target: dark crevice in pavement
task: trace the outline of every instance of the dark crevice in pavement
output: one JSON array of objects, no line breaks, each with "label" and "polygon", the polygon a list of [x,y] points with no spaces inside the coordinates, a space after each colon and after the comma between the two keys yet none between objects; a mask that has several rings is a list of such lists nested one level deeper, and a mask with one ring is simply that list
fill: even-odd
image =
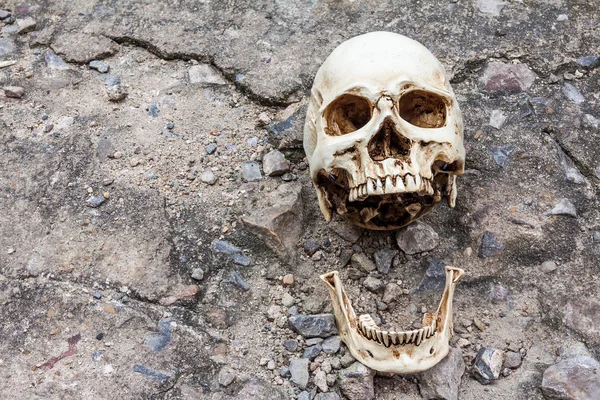
[{"label": "dark crevice in pavement", "polygon": [[477,71],[487,63],[487,58],[479,58],[474,60],[466,60],[453,76],[450,80],[450,84],[456,84],[461,83],[468,79],[473,73]]},{"label": "dark crevice in pavement", "polygon": [[[161,49],[149,41],[128,36],[105,36],[121,45],[124,44],[142,48],[159,58],[164,60],[171,61],[177,60],[184,61],[195,60],[201,63],[209,64],[214,68],[231,84],[235,86],[238,90],[252,101],[262,106],[284,108],[295,102],[293,101],[279,100],[262,96],[256,93],[248,86],[236,80],[236,71],[227,70],[218,65],[212,56],[194,53],[174,52],[166,52]],[[296,89],[293,93],[286,93],[281,97],[289,97],[297,91]]]},{"label": "dark crevice in pavement", "polygon": [[595,182],[595,173],[589,168],[580,160],[576,157],[570,149],[563,145],[558,137],[558,129],[554,127],[546,127],[542,129],[543,133],[547,135],[550,140],[563,152],[565,156],[569,158],[577,170],[585,177],[588,182]]}]

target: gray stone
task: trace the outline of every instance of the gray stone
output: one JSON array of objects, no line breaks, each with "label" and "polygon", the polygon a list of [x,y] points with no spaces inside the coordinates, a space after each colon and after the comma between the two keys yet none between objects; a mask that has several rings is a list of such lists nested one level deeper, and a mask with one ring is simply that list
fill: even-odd
[{"label": "gray stone", "polygon": [[394,258],[400,253],[396,250],[384,249],[378,251],[374,254],[375,262],[378,271],[384,274],[388,274]]},{"label": "gray stone", "polygon": [[225,367],[220,370],[220,371],[218,375],[218,383],[222,386],[226,387],[230,385],[235,380],[236,376],[229,368]]},{"label": "gray stone", "polygon": [[322,312],[325,306],[326,301],[322,298],[315,296],[310,296],[304,300],[303,305],[303,309],[308,313],[313,314],[317,314]]},{"label": "gray stone", "polygon": [[523,64],[507,64],[500,62],[491,62],[486,67],[479,81],[481,89],[487,92],[496,93],[518,93],[527,90],[533,85],[536,75],[531,71],[527,65]]},{"label": "gray stone", "polygon": [[374,277],[370,276],[363,282],[363,286],[367,288],[369,291],[374,292],[380,292],[384,287],[384,282],[379,279],[378,279]]},{"label": "gray stone", "polygon": [[202,182],[209,185],[213,185],[217,182],[217,178],[213,171],[210,169],[205,169],[201,174],[199,178]]},{"label": "gray stone", "polygon": [[546,261],[542,263],[540,267],[540,270],[545,273],[549,273],[555,271],[557,268],[557,266],[555,262],[553,261]]},{"label": "gray stone", "polygon": [[288,293],[287,292],[283,294],[282,301],[282,305],[288,307],[290,307],[294,305],[295,301],[294,297]]},{"label": "gray stone", "polygon": [[477,7],[482,13],[487,14],[494,16],[499,16],[501,11],[508,3],[502,0],[476,0]]},{"label": "gray stone", "polygon": [[272,150],[264,156],[262,161],[263,165],[263,170],[266,175],[271,176],[279,176],[289,171],[290,165],[288,161],[286,160],[285,155],[277,150]]},{"label": "gray stone", "polygon": [[490,301],[493,303],[500,303],[507,302],[510,298],[510,292],[504,287],[498,284],[492,284],[490,290]]},{"label": "gray stone", "polygon": [[385,288],[382,300],[384,303],[389,304],[393,302],[403,294],[403,291],[400,286],[395,283],[391,282],[385,286]]},{"label": "gray stone", "polygon": [[347,352],[339,359],[341,367],[346,368],[356,362],[355,358],[352,355],[349,351],[345,351]]},{"label": "gray stone", "polygon": [[370,369],[359,362],[355,362],[347,368],[339,371],[338,376],[339,386],[342,393],[349,400],[371,400],[375,398],[373,378],[374,378],[376,372]]},{"label": "gray stone", "polygon": [[498,241],[493,233],[489,231],[486,231],[482,238],[481,244],[478,255],[481,258],[487,258],[499,255],[504,249],[504,245]]},{"label": "gray stone", "polygon": [[500,110],[496,109],[497,110],[492,110],[490,117],[490,119],[488,125],[492,126],[494,128],[500,130],[507,118],[506,114]]},{"label": "gray stone", "polygon": [[504,362],[503,364],[504,368],[515,369],[516,369],[521,365],[522,361],[522,356],[518,352],[508,351],[507,351],[505,355]]},{"label": "gray stone", "polygon": [[282,120],[273,122],[269,127],[269,133],[270,139],[280,150],[293,149],[303,149],[303,128],[306,116],[306,105],[299,103],[290,105],[286,111],[289,110],[292,114]]},{"label": "gray stone", "polygon": [[328,228],[332,230],[339,236],[343,239],[351,243],[356,243],[361,236],[363,232],[362,228],[345,221],[332,221],[328,224]]},{"label": "gray stone", "polygon": [[322,347],[320,344],[316,344],[307,348],[304,350],[302,358],[306,358],[307,359],[312,360],[318,356],[321,352],[322,351]]},{"label": "gray stone", "polygon": [[242,250],[237,247],[232,245],[228,242],[223,240],[216,240],[213,244],[213,249],[216,253],[228,255],[234,263],[239,265],[246,266],[250,266],[250,259],[243,254]]},{"label": "gray stone", "polygon": [[323,343],[324,339],[322,338],[317,337],[313,338],[310,338],[305,340],[305,344],[308,346],[312,346],[314,345]]},{"label": "gray stone", "polygon": [[431,250],[438,246],[439,242],[439,237],[432,227],[425,223],[420,221],[417,221],[397,231],[396,236],[396,240],[401,250],[408,254],[415,254]]},{"label": "gray stone", "polygon": [[285,340],[283,343],[283,346],[287,351],[292,352],[296,351],[298,347],[298,343],[296,340],[290,339],[289,340]]},{"label": "gray stone", "polygon": [[344,249],[340,252],[339,261],[341,267],[345,267],[350,262],[351,258],[354,253],[352,249]]},{"label": "gray stone", "polygon": [[596,317],[600,314],[600,302],[594,299],[577,298],[567,301],[563,309],[563,323],[569,328],[573,330],[585,338],[591,343],[600,344],[600,319]]},{"label": "gray stone", "polygon": [[207,154],[211,155],[212,154],[216,151],[217,147],[218,146],[214,143],[210,143],[210,144],[206,146],[205,151],[206,149]]},{"label": "gray stone", "polygon": [[110,69],[108,65],[102,62],[97,60],[93,60],[88,64],[90,68],[96,70],[101,73],[107,73],[109,70]]},{"label": "gray stone", "polygon": [[477,354],[474,362],[472,371],[475,378],[482,384],[489,384],[493,381],[499,378],[504,358],[504,354],[503,351],[490,347],[482,347]]},{"label": "gray stone", "polygon": [[259,163],[252,161],[247,161],[242,163],[242,177],[245,181],[249,182],[256,181],[262,179],[262,175],[260,169]]},{"label": "gray stone", "polygon": [[594,117],[593,115],[589,114],[584,114],[582,121],[583,126],[585,127],[597,129],[600,125],[600,119]]},{"label": "gray stone", "polygon": [[250,214],[241,218],[246,229],[260,238],[286,263],[294,263],[298,256],[296,246],[304,230],[304,205],[302,195],[302,185],[296,182],[282,183],[277,189],[265,195]]},{"label": "gray stone", "polygon": [[13,54],[15,50],[15,44],[13,39],[9,38],[3,38],[1,39],[0,40],[0,57],[1,57]]},{"label": "gray stone", "polygon": [[190,83],[195,84],[199,84],[207,86],[212,85],[227,85],[227,82],[213,66],[208,64],[200,64],[198,65],[194,65],[189,68],[188,74]]},{"label": "gray stone", "polygon": [[445,280],[446,276],[445,268],[446,264],[445,263],[435,259],[429,259],[425,261],[427,267],[425,275],[419,284],[416,288],[411,291],[414,293],[422,293],[426,292],[437,291],[443,288],[445,284]]},{"label": "gray stone", "polygon": [[326,339],[323,343],[322,346],[322,350],[326,353],[330,354],[334,354],[338,352],[341,346],[341,339],[340,337],[336,335]]},{"label": "gray stone", "polygon": [[576,62],[579,65],[585,68],[589,68],[592,69],[597,67],[600,66],[600,55],[590,55],[588,56],[584,56],[577,59]]},{"label": "gray stone", "polygon": [[105,88],[105,92],[109,101],[116,102],[118,102],[126,98],[128,94],[126,90],[120,85],[110,85]]},{"label": "gray stone", "polygon": [[249,290],[249,286],[243,279],[239,274],[237,271],[233,271],[231,275],[231,279],[230,282],[243,291],[247,291]]},{"label": "gray stone", "polygon": [[305,251],[308,256],[313,256],[316,252],[322,248],[321,244],[320,243],[313,240],[307,240],[303,243],[303,247]]},{"label": "gray stone", "polygon": [[545,397],[549,399],[580,400],[596,400],[600,398],[600,363],[592,357],[581,356],[560,361],[545,370],[542,378],[541,389]]},{"label": "gray stone", "polygon": [[6,10],[0,10],[0,20],[3,20],[11,16],[12,15],[10,11]]},{"label": "gray stone", "polygon": [[585,99],[579,90],[573,85],[571,83],[565,82],[562,89],[562,92],[565,96],[568,99],[572,102],[576,104],[580,104],[584,102],[586,100]]},{"label": "gray stone", "polygon": [[54,39],[51,46],[54,51],[63,57],[66,61],[81,64],[86,64],[94,60],[100,60],[114,55],[118,50],[118,45],[107,37],[103,36],[98,36],[80,32],[70,32],[61,34]]},{"label": "gray stone", "polygon": [[3,88],[6,97],[19,99],[23,97],[24,93],[25,93],[23,88],[22,87],[14,86],[8,86]]},{"label": "gray stone", "polygon": [[48,68],[56,70],[69,70],[70,68],[66,62],[61,58],[55,54],[52,50],[47,50],[44,54],[45,61]]},{"label": "gray stone", "polygon": [[91,196],[87,199],[86,204],[89,207],[96,208],[103,204],[106,200],[103,196]]},{"label": "gray stone", "polygon": [[366,254],[362,253],[354,253],[351,257],[352,266],[366,272],[370,272],[376,270],[376,266]]},{"label": "gray stone", "polygon": [[548,214],[553,215],[562,215],[566,216],[577,217],[577,211],[575,207],[571,201],[566,198],[562,198],[548,213]]},{"label": "gray stone", "polygon": [[298,400],[311,400],[311,396],[309,392],[305,391],[303,391],[299,393],[296,398]]},{"label": "gray stone", "polygon": [[567,21],[569,18],[567,14],[559,14],[556,20],[556,21],[561,22]]},{"label": "gray stone", "polygon": [[[236,400],[256,400],[260,399],[279,400],[286,400],[289,398],[277,387],[269,384],[261,379],[255,378],[249,379],[235,397]],[[202,398],[201,394],[198,398]]]},{"label": "gray stone", "polygon": [[204,276],[204,271],[200,268],[195,268],[192,272],[191,276],[192,278],[193,279],[199,281],[203,280]]},{"label": "gray stone", "polygon": [[456,348],[451,348],[447,356],[436,365],[430,369],[420,373],[417,375],[421,396],[425,399],[457,400],[461,379],[465,371],[465,363],[464,363],[461,350]]},{"label": "gray stone", "polygon": [[497,165],[504,167],[508,162],[510,155],[514,150],[514,146],[489,146],[489,150],[491,151],[493,158]]},{"label": "gray stone", "polygon": [[[319,393],[315,396],[314,400],[341,400],[338,394],[334,392],[328,392],[326,393]],[[299,396],[298,399],[299,400],[300,400]]]},{"label": "gray stone", "polygon": [[292,382],[297,385],[301,389],[305,389],[308,383],[309,377],[308,364],[309,366],[309,360],[305,358],[300,359],[291,359],[289,368]]},{"label": "gray stone", "polygon": [[337,332],[334,314],[326,314],[308,315],[298,314],[300,315],[291,316],[288,320],[290,327],[296,332],[306,338],[318,337],[327,338],[338,333]]},{"label": "gray stone", "polygon": [[314,374],[313,379],[313,381],[316,387],[322,392],[327,392],[329,388],[327,382],[326,373],[320,369],[317,369]]},{"label": "gray stone", "polygon": [[18,29],[17,27],[17,32],[20,34],[24,34],[32,31],[35,30],[36,26],[36,22],[33,18],[29,17],[22,19],[17,19],[16,22]]}]

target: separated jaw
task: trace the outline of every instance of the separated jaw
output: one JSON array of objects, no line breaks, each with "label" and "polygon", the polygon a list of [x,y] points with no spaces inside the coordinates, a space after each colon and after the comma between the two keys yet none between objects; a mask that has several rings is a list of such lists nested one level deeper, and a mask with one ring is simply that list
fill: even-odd
[{"label": "separated jaw", "polygon": [[383,330],[377,326],[369,315],[363,315],[357,317],[343,287],[337,271],[330,272],[320,277],[329,287],[340,336],[354,357],[359,361],[369,367],[378,371],[396,373],[413,373],[425,370],[432,367],[444,358],[449,350],[449,341],[452,335],[452,304],[454,289],[464,272],[460,268],[446,267],[446,284],[438,310],[434,313],[425,314],[422,328],[409,331],[389,331]]}]

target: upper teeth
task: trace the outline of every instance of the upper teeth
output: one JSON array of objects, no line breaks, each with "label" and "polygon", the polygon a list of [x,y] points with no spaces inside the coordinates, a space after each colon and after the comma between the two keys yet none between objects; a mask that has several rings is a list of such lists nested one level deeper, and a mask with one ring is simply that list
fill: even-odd
[{"label": "upper teeth", "polygon": [[437,321],[436,318],[432,318],[431,324],[419,329],[410,331],[402,331],[398,332],[394,331],[383,331],[376,325],[371,316],[367,315],[362,315],[359,317],[358,330],[363,336],[378,343],[382,344],[386,347],[390,347],[392,345],[404,345],[413,344],[418,347],[423,341],[436,334]]},{"label": "upper teeth", "polygon": [[375,178],[367,178],[366,182],[350,188],[348,201],[351,202],[358,200],[364,200],[367,196],[409,192],[417,192],[430,195],[434,195],[434,190],[431,179],[423,178],[419,175],[414,176],[410,174],[403,175],[386,176],[385,179]]}]

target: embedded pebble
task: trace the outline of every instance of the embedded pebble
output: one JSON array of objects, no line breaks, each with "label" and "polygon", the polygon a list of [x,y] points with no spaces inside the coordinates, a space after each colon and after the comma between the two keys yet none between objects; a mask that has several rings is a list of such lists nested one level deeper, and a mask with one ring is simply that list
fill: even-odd
[{"label": "embedded pebble", "polygon": [[17,33],[22,34],[24,34],[32,31],[35,30],[37,24],[35,20],[36,19],[30,18],[32,17],[28,17],[23,19],[18,19],[16,20],[17,28]]},{"label": "embedded pebble", "polygon": [[334,354],[338,352],[341,346],[341,339],[340,337],[336,335],[326,339],[323,343],[322,345],[322,349],[325,353]]},{"label": "embedded pebble", "polygon": [[107,199],[103,196],[92,196],[88,198],[86,202],[89,207],[96,208],[102,205],[106,200]]},{"label": "embedded pebble", "polygon": [[203,280],[204,276],[204,271],[200,268],[195,268],[192,272],[191,276],[192,278],[193,279],[199,281]]},{"label": "embedded pebble", "polygon": [[370,259],[366,254],[361,252],[359,253],[353,253],[351,257],[352,265],[357,268],[366,272],[375,271],[377,267]]},{"label": "embedded pebble", "polygon": [[206,146],[205,151],[206,149],[207,154],[211,155],[212,154],[216,151],[217,147],[218,146],[214,143],[210,143],[210,144]]},{"label": "embedded pebble", "polygon": [[486,231],[483,236],[481,244],[478,255],[481,258],[487,258],[499,255],[504,249],[504,245],[497,240],[495,235],[491,231]]},{"label": "embedded pebble", "polygon": [[262,179],[262,175],[260,169],[259,163],[252,161],[246,161],[242,163],[242,177],[245,181],[250,182],[257,181]]},{"label": "embedded pebble", "polygon": [[289,171],[290,167],[289,163],[286,159],[284,154],[277,150],[272,150],[264,156],[262,161],[263,165],[263,170],[266,175],[271,176],[279,176]]},{"label": "embedded pebble", "polygon": [[109,70],[109,66],[106,64],[102,62],[97,60],[93,60],[88,64],[90,68],[96,70],[101,73],[107,73]]},{"label": "embedded pebble", "polygon": [[541,386],[541,390],[546,397],[552,399],[568,399],[597,400],[600,393],[600,363],[592,357],[584,356],[575,357],[563,360],[547,368],[543,374]]},{"label": "embedded pebble", "polygon": [[565,82],[562,89],[562,93],[572,102],[576,104],[580,104],[584,102],[586,100],[585,99],[579,90],[573,85],[571,83]]},{"label": "embedded pebble", "polygon": [[298,314],[300,315],[291,316],[288,320],[290,327],[295,331],[304,337],[309,338],[317,337],[326,338],[331,336],[337,333],[337,329],[334,314],[328,314],[306,315]]},{"label": "embedded pebble", "polygon": [[493,381],[499,378],[504,358],[504,352],[492,347],[482,347],[477,354],[473,366],[473,375],[481,384],[489,384]]},{"label": "embedded pebble", "polygon": [[406,227],[399,229],[396,234],[396,240],[400,249],[407,254],[416,254],[432,250],[438,246],[439,242],[439,236],[431,226],[421,221],[416,221]]},{"label": "embedded pebble", "polygon": [[226,85],[227,83],[216,69],[212,65],[208,64],[201,64],[197,65],[194,65],[189,68],[188,73],[190,83],[194,84],[198,84],[207,86],[214,85]]},{"label": "embedded pebble", "polygon": [[232,245],[228,242],[223,240],[216,240],[213,244],[213,249],[216,253],[228,255],[232,260],[236,264],[244,266],[250,266],[250,259],[244,255],[241,249],[237,247]]},{"label": "embedded pebble", "polygon": [[312,360],[320,354],[322,350],[322,346],[320,344],[316,344],[305,349],[302,357],[305,358]]},{"label": "embedded pebble", "polygon": [[373,379],[375,375],[375,371],[365,366],[359,362],[354,362],[353,364],[339,372],[339,385],[341,393],[349,400],[371,400],[375,398]]},{"label": "embedded pebble", "polygon": [[374,254],[375,262],[378,271],[384,274],[388,274],[394,258],[400,253],[396,250],[384,249],[378,251]]},{"label": "embedded pebble", "polygon": [[300,359],[293,359],[290,361],[289,370],[291,375],[291,379],[293,383],[301,389],[305,389],[308,383],[309,379],[309,372],[308,370],[309,360],[305,358]]},{"label": "embedded pebble", "polygon": [[548,213],[551,215],[562,215],[566,216],[577,217],[577,211],[575,207],[571,201],[563,197]]},{"label": "embedded pebble", "polygon": [[418,379],[421,396],[425,399],[433,399],[458,400],[459,388],[465,368],[461,349],[451,348],[448,355],[433,367],[417,375]]},{"label": "embedded pebble", "polygon": [[500,110],[496,110],[491,111],[490,119],[488,123],[488,125],[489,125],[496,129],[501,129],[505,122],[507,118],[506,114]]},{"label": "embedded pebble", "polygon": [[8,86],[3,88],[6,97],[18,99],[22,98],[24,94],[25,93],[23,88],[18,86]]},{"label": "embedded pebble", "polygon": [[206,169],[206,170],[202,172],[199,178],[202,182],[209,185],[213,185],[217,182],[217,178],[213,171],[210,169]]},{"label": "embedded pebble", "polygon": [[290,339],[289,340],[285,340],[283,343],[283,346],[287,351],[292,352],[296,351],[296,350],[298,347],[298,343],[296,340]]},{"label": "embedded pebble", "polygon": [[503,365],[505,368],[514,369],[518,368],[521,365],[522,361],[522,355],[517,352],[510,351],[506,352]]},{"label": "embedded pebble", "polygon": [[542,263],[540,267],[540,270],[545,273],[549,273],[555,271],[557,268],[557,266],[555,262],[553,261],[546,261]]},{"label": "embedded pebble", "polygon": [[381,291],[384,287],[384,282],[379,279],[378,279],[374,277],[370,276],[363,282],[363,286],[367,288],[368,290],[373,292],[377,292]]}]

